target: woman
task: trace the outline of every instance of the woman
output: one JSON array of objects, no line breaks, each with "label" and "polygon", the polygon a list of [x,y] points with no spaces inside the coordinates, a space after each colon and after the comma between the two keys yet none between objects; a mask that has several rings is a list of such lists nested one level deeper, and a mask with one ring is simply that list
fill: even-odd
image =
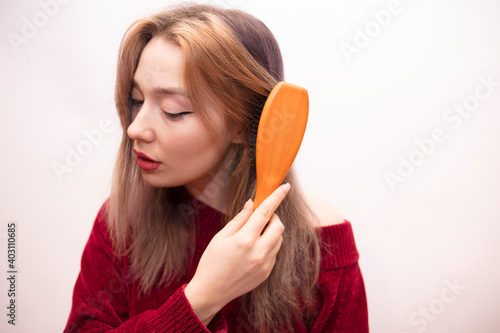
[{"label": "woman", "polygon": [[201,5],[175,6],[132,24],[120,45],[115,100],[124,132],[114,172],[110,197],[101,207],[82,257],[81,270],[75,285],[72,308],[65,332],[368,332],[366,297],[351,226],[332,207],[302,194],[291,169],[282,185],[254,211],[252,198],[255,192],[254,152],[256,126],[261,106],[276,83],[284,79],[281,54],[273,35],[262,22],[244,12]]}]

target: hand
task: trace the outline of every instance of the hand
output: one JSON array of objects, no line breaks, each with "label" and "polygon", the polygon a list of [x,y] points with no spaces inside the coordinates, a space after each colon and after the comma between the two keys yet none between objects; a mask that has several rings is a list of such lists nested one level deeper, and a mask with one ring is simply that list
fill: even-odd
[{"label": "hand", "polygon": [[216,313],[224,306],[232,300],[252,290],[266,280],[275,264],[276,256],[282,244],[284,227],[279,218],[274,212],[285,197],[290,188],[289,183],[281,186],[270,195],[254,212],[253,203],[250,199],[238,214],[220,231],[213,238],[202,255],[195,274],[185,289],[185,294],[195,312],[202,322],[207,325]]}]

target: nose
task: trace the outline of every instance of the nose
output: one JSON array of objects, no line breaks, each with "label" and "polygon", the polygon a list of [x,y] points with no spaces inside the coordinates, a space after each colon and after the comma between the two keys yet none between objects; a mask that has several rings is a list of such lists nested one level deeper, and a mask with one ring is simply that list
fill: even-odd
[{"label": "nose", "polygon": [[148,108],[145,103],[139,111],[132,111],[132,122],[127,129],[127,133],[130,138],[135,141],[152,142],[155,138],[154,122],[151,108]]}]

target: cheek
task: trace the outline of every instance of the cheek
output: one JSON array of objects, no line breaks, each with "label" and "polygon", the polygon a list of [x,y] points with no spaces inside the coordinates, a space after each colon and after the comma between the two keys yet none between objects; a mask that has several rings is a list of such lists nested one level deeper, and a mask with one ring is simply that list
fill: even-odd
[{"label": "cheek", "polygon": [[179,162],[187,162],[191,161],[210,162],[206,159],[218,158],[216,155],[220,154],[223,149],[217,141],[206,132],[205,128],[197,126],[190,126],[178,131],[171,131],[169,136],[164,141],[164,147],[167,147],[166,153],[173,159],[177,160]]}]

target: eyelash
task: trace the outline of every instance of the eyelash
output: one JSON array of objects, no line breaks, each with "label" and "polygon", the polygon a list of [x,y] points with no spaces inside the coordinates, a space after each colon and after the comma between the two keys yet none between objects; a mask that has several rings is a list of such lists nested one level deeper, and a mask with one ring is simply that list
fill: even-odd
[{"label": "eyelash", "polygon": [[[174,120],[180,118],[185,115],[193,113],[194,112],[188,111],[187,111],[176,113],[169,113],[165,111],[162,110],[163,114],[169,119]],[[142,105],[143,103],[143,101],[131,98],[131,103],[132,107],[137,107]]]},{"label": "eyelash", "polygon": [[143,104],[143,101],[140,101],[136,99],[130,98],[132,108],[133,107],[139,106]]},{"label": "eyelash", "polygon": [[181,118],[185,115],[188,114],[192,113],[193,112],[187,111],[186,111],[178,113],[173,114],[171,113],[166,112],[162,110],[165,116],[169,119],[173,120]]}]

